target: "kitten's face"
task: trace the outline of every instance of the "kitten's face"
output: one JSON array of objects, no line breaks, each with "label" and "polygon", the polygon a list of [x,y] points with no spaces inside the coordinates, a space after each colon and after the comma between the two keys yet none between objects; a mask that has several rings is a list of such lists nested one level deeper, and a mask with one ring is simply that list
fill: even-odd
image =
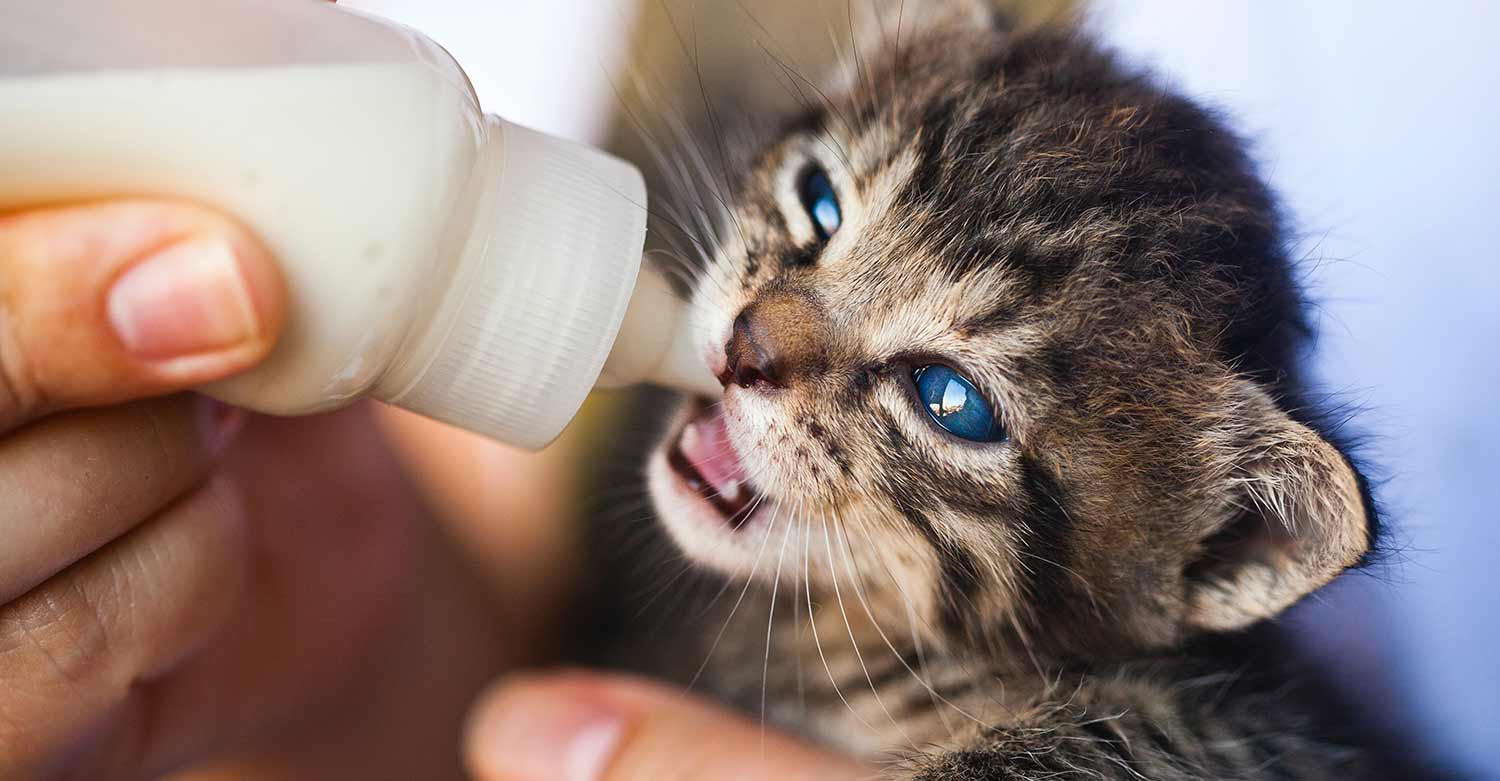
[{"label": "kitten's face", "polygon": [[[1230,627],[1272,613],[1351,562],[1364,548],[1364,516],[1353,474],[1330,447],[1278,411],[1255,375],[1282,364],[1290,337],[1261,331],[1296,328],[1297,315],[1269,204],[1231,140],[1192,106],[1118,73],[1107,60],[1074,42],[1011,43],[995,30],[975,27],[914,40],[903,53],[902,69],[876,66],[866,84],[764,149],[738,181],[717,249],[696,282],[692,303],[706,361],[728,384],[722,404],[688,401],[649,464],[650,488],[662,522],[689,557],[737,576],[809,585],[815,598],[840,596],[849,609],[940,643],[1046,638],[1074,649],[1103,643],[1166,644],[1193,627]],[[1297,517],[1240,528],[1245,511],[1271,501],[1256,486],[1291,480],[1257,474],[1255,464],[1283,446],[1310,455],[1331,482],[1317,489],[1338,516],[1359,516],[1309,555],[1289,532]],[[1287,563],[1317,560],[1311,575]]]}]

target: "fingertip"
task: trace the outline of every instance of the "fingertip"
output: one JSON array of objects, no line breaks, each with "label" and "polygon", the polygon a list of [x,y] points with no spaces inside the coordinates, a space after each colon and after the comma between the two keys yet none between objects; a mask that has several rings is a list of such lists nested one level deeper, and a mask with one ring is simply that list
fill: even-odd
[{"label": "fingertip", "polygon": [[160,381],[178,386],[218,380],[256,364],[271,351],[284,325],[287,293],[281,273],[268,250],[238,223],[191,205],[167,204],[163,208],[180,210],[163,238],[128,258],[107,289],[105,309],[108,323],[127,355]]},{"label": "fingertip", "polygon": [[225,310],[243,306],[248,317],[242,338],[224,350],[185,355],[180,360],[156,367],[176,387],[188,382],[195,385],[221,379],[252,367],[269,355],[284,329],[289,303],[289,291],[278,262],[269,249],[244,225],[233,218],[191,202],[164,201],[143,204],[171,212],[170,221],[180,232],[173,244],[206,247],[222,247],[225,255],[232,263],[234,290],[222,302]]},{"label": "fingertip", "polygon": [[0,429],[53,411],[164,394],[220,380],[255,366],[272,351],[288,316],[288,289],[272,253],[242,224],[196,204],[166,200],[126,200],[28,211],[0,219],[0,366]]},{"label": "fingertip", "polygon": [[464,756],[471,773],[483,781],[525,781],[556,778],[568,781],[600,781],[624,736],[627,725],[626,715],[606,702],[586,696],[586,692],[556,677],[520,675],[507,678],[487,689],[474,708],[464,735]]},{"label": "fingertip", "polygon": [[872,778],[871,769],[852,758],[822,749],[791,736],[776,734],[735,714],[684,694],[677,688],[639,678],[575,671],[532,673],[503,678],[478,699],[465,739],[465,755],[472,773],[484,781],[681,781],[691,778],[741,778],[749,781],[862,780]]},{"label": "fingertip", "polygon": [[243,226],[227,218],[216,217],[222,225],[227,239],[240,266],[249,300],[258,320],[257,344],[262,356],[269,351],[279,337],[284,327],[288,303],[288,291],[280,267],[268,249]]}]

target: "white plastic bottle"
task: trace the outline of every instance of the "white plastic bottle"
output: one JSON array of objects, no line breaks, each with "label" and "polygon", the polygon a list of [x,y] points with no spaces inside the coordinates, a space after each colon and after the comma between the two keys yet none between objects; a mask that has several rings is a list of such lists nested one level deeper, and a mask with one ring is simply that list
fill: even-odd
[{"label": "white plastic bottle", "polygon": [[[273,354],[258,368],[205,390],[226,401],[277,415],[326,411],[367,395],[521,446],[539,448],[560,432],[602,373],[613,384],[649,380],[711,393],[717,388],[678,323],[681,308],[658,277],[639,272],[647,201],[640,174],[622,160],[482,114],[465,74],[441,48],[406,27],[313,0],[5,0],[0,5],[0,210],[104,197],[172,195],[216,206],[246,223],[279,258],[291,295],[287,329]],[[628,306],[632,320],[616,343]]]}]

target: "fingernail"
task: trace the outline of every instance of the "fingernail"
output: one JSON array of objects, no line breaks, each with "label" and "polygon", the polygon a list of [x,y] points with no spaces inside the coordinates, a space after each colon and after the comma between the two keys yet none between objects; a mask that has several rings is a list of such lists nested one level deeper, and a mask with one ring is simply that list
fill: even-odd
[{"label": "fingernail", "polygon": [[232,246],[223,238],[203,238],[176,243],[133,265],[116,281],[108,296],[107,315],[118,337],[127,350],[143,360],[161,360],[208,353],[235,347],[256,335],[260,325]]},{"label": "fingernail", "polygon": [[472,747],[485,767],[494,768],[497,776],[534,781],[601,781],[624,733],[625,723],[618,713],[596,704],[541,692],[510,692],[488,709],[478,722],[471,737]]},{"label": "fingernail", "polygon": [[197,418],[198,430],[206,451],[212,455],[220,454],[235,437],[243,426],[247,416],[244,410],[206,396],[199,396],[197,400]]}]

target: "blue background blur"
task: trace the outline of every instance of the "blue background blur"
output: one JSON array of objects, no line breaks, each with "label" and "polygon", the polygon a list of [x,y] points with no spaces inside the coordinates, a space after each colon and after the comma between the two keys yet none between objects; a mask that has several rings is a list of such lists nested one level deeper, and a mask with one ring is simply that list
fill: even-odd
[{"label": "blue background blur", "polygon": [[1190,2],[1114,0],[1097,4],[1091,26],[1133,59],[1153,66],[1194,97],[1223,107],[1252,141],[1265,171],[1302,231],[1310,291],[1320,305],[1316,372],[1325,389],[1360,408],[1353,426],[1371,436],[1365,455],[1385,482],[1378,492],[1395,531],[1390,563],[1373,574],[1350,577],[1296,616],[1375,708],[1405,708],[1438,754],[1480,778],[1500,778],[1500,676],[1495,671],[1500,632],[1500,416],[1496,389],[1500,381],[1500,258],[1496,234],[1500,219],[1500,3]]}]

